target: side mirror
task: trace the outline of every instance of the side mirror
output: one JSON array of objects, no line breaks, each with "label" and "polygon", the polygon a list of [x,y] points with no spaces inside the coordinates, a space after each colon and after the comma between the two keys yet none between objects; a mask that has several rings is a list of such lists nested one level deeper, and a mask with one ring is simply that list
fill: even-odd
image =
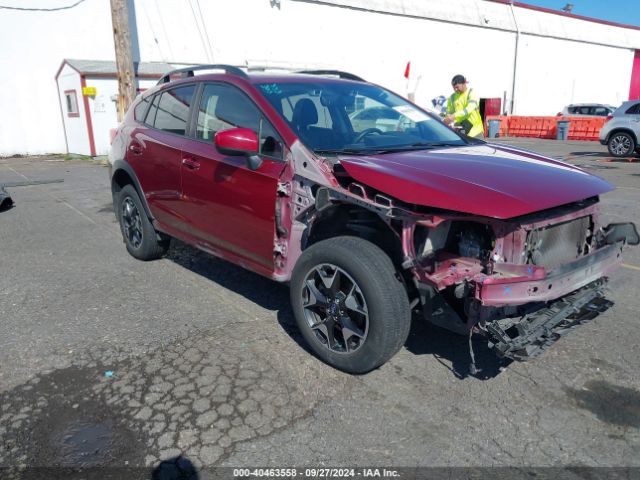
[{"label": "side mirror", "polygon": [[214,139],[214,143],[219,151],[225,155],[236,156],[246,156],[248,169],[255,170],[262,164],[262,160],[258,155],[259,145],[258,136],[253,130],[245,128],[235,128],[216,133]]}]

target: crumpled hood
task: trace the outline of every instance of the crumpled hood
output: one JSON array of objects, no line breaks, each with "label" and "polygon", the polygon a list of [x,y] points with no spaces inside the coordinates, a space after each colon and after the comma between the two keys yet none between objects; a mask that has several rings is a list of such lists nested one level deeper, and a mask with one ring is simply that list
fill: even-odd
[{"label": "crumpled hood", "polygon": [[612,190],[613,186],[604,180],[569,164],[526,151],[500,145],[480,145],[365,156],[340,156],[339,160],[349,175],[357,181],[405,202],[438,208],[503,219],[519,216],[588,198]]}]

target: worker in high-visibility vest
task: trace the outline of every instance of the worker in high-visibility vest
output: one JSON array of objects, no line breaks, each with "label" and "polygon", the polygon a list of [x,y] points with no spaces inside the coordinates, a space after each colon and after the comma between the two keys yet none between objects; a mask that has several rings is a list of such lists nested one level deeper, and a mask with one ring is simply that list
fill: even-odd
[{"label": "worker in high-visibility vest", "polygon": [[443,120],[445,123],[458,125],[462,127],[468,136],[478,138],[484,138],[484,129],[482,120],[479,109],[479,101],[477,96],[472,89],[467,87],[467,81],[463,75],[455,75],[452,80],[452,86],[455,92],[448,98],[447,105],[447,114]]}]

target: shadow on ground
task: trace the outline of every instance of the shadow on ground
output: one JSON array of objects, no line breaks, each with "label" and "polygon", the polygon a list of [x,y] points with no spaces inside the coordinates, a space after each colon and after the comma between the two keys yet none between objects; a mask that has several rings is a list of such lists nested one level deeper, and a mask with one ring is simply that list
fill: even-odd
[{"label": "shadow on ground", "polygon": [[602,380],[593,380],[586,383],[582,389],[565,388],[566,393],[579,407],[590,411],[602,421],[614,425],[622,427],[640,428],[640,391],[612,384]]},{"label": "shadow on ground", "polygon": [[472,377],[483,380],[495,378],[505,368],[512,362],[508,360],[498,358],[494,351],[490,349],[486,338],[480,335],[474,334],[472,341],[476,367],[478,371],[472,375],[470,369],[471,360],[468,337],[459,335],[431,324],[419,316],[414,315],[412,326],[409,337],[405,345],[408,350],[416,355],[432,355],[440,363],[448,368],[456,378],[461,379]]},{"label": "shadow on ground", "polygon": [[152,471],[151,480],[199,480],[200,477],[196,468],[188,458],[183,456],[179,456],[162,462]]}]

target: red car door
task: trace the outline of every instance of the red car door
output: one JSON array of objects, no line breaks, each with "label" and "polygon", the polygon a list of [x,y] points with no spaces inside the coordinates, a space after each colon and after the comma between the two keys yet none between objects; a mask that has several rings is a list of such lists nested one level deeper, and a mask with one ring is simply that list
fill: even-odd
[{"label": "red car door", "polygon": [[[195,119],[194,138],[184,145],[182,153],[182,186],[183,200],[180,207],[191,234],[207,244],[212,249],[223,255],[227,252],[245,259],[254,264],[260,270],[272,271],[275,230],[275,206],[278,179],[284,167],[282,141],[254,103],[242,91],[228,84],[212,83],[203,86],[199,107]],[[254,172],[247,167],[244,157],[230,157],[219,152],[212,141],[216,132],[237,127],[249,128],[261,133],[261,157],[264,163]]]},{"label": "red car door", "polygon": [[132,137],[127,154],[127,158],[134,168],[152,214],[159,223],[182,229],[177,207],[181,199],[181,183],[182,149],[184,144],[190,105],[195,91],[194,84],[168,90],[155,96],[146,116],[144,124],[137,127],[132,133]]}]

